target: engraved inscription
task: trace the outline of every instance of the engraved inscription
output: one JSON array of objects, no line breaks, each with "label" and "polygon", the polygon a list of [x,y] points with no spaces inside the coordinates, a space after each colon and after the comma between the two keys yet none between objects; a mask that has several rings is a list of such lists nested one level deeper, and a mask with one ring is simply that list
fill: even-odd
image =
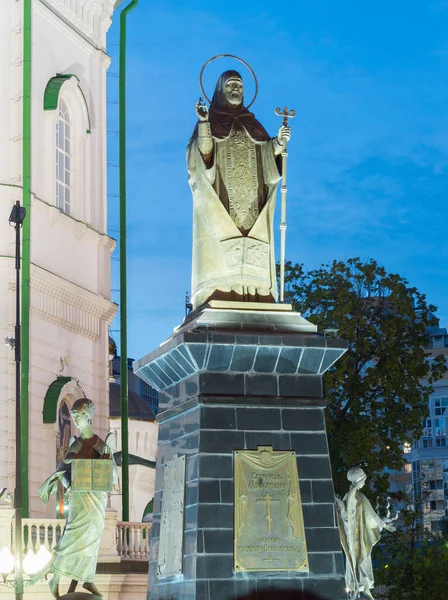
[{"label": "engraved inscription", "polygon": [[284,570],[309,571],[295,452],[290,451],[284,452],[273,451],[271,446],[259,446],[257,451],[234,451],[235,503],[234,563],[235,571],[280,571]]},{"label": "engraved inscription", "polygon": [[158,576],[166,576],[177,575],[183,572],[183,542],[184,520],[185,474],[185,455],[174,457],[166,463],[164,475],[162,503],[161,525],[158,562]]},{"label": "engraved inscription", "polygon": [[113,464],[112,460],[103,459],[105,460],[92,460],[92,477],[93,487],[95,491],[111,491],[113,488]]},{"label": "engraved inscription", "polygon": [[113,487],[113,461],[109,459],[74,459],[72,462],[72,491],[112,491]]},{"label": "engraved inscription", "polygon": [[74,459],[72,463],[72,491],[91,491],[92,479],[91,460],[87,459]]}]

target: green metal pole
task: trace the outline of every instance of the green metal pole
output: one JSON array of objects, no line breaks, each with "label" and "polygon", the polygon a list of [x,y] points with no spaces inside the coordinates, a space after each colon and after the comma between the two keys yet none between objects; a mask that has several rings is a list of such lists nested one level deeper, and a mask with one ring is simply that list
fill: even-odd
[{"label": "green metal pole", "polygon": [[31,75],[32,53],[32,0],[24,0],[23,35],[23,140],[22,152],[23,188],[22,204],[26,211],[27,216],[23,225],[22,252],[22,293],[21,316],[21,440],[22,466],[21,470],[23,499],[22,514],[25,519],[29,517],[28,457],[28,437],[29,425],[28,421],[29,407],[29,349],[30,321],[29,317],[30,309],[30,265],[31,181]]},{"label": "green metal pole", "polygon": [[138,0],[132,0],[122,11],[120,15],[120,42],[119,65],[119,183],[120,205],[120,241],[119,245],[120,251],[120,370],[121,392],[121,421],[122,443],[122,521],[129,521],[129,450],[128,409],[128,369],[127,346],[127,255],[126,232],[126,33],[127,15],[138,5]]}]

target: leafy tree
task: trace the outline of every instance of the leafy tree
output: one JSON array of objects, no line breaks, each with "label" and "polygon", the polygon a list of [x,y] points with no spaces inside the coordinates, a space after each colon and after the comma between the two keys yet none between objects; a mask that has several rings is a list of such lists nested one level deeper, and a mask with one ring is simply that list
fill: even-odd
[{"label": "leafy tree", "polygon": [[409,508],[401,513],[400,517],[401,525],[394,534],[384,534],[381,545],[376,548],[375,556],[378,567],[375,572],[376,583],[381,593],[376,597],[381,600],[439,600],[445,597],[448,581],[448,550],[447,537],[442,533],[428,531],[423,529],[421,507],[414,510]]},{"label": "leafy tree", "polygon": [[361,464],[368,474],[374,492],[385,493],[388,487],[387,476],[382,469],[400,469],[404,463],[402,451],[403,444],[421,436],[422,423],[427,414],[429,397],[433,382],[443,376],[446,369],[442,355],[429,362],[425,350],[429,340],[427,327],[435,323],[435,306],[427,304],[425,295],[409,285],[406,279],[397,274],[389,273],[374,260],[363,261],[356,257],[343,262],[334,261],[314,270],[306,271],[303,265],[287,262],[285,266],[285,301],[293,304],[294,309],[318,326],[318,331],[337,330],[337,336],[348,341],[348,351],[325,375],[327,427],[336,493],[342,494],[347,491],[346,471],[353,466]]}]

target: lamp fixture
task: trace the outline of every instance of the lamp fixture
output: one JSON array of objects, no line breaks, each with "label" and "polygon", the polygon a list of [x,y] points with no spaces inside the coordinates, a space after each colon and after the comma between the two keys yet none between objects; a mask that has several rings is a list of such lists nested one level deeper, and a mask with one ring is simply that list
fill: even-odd
[{"label": "lamp fixture", "polygon": [[11,337],[8,337],[4,338],[4,345],[9,347],[14,350],[15,348],[15,338]]}]

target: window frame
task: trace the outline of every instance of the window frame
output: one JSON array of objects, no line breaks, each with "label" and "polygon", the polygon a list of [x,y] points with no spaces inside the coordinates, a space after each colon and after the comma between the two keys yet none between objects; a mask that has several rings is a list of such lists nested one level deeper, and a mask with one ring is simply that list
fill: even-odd
[{"label": "window frame", "polygon": [[[91,118],[87,99],[89,95],[81,86],[79,78],[75,75],[65,75],[61,74],[49,79],[44,96],[44,110],[46,114],[45,136],[48,142],[44,172],[45,190],[42,197],[47,197],[60,213],[79,221],[91,224],[93,219],[92,208],[92,184],[91,155],[92,151],[91,130]],[[61,102],[65,102],[70,118],[70,195],[69,210],[66,209],[58,195],[57,181],[59,176],[56,171],[58,146],[56,136],[60,115]]]},{"label": "window frame", "polygon": [[[70,216],[71,212],[71,202],[73,195],[73,173],[74,167],[73,162],[72,124],[73,120],[70,111],[70,109],[64,97],[60,97],[58,104],[58,117],[56,123],[55,138],[56,154],[55,158],[56,190],[56,205],[61,211]],[[58,195],[63,190],[63,199]],[[61,129],[63,129],[62,139],[61,138]],[[61,169],[61,161],[63,164]]]}]

